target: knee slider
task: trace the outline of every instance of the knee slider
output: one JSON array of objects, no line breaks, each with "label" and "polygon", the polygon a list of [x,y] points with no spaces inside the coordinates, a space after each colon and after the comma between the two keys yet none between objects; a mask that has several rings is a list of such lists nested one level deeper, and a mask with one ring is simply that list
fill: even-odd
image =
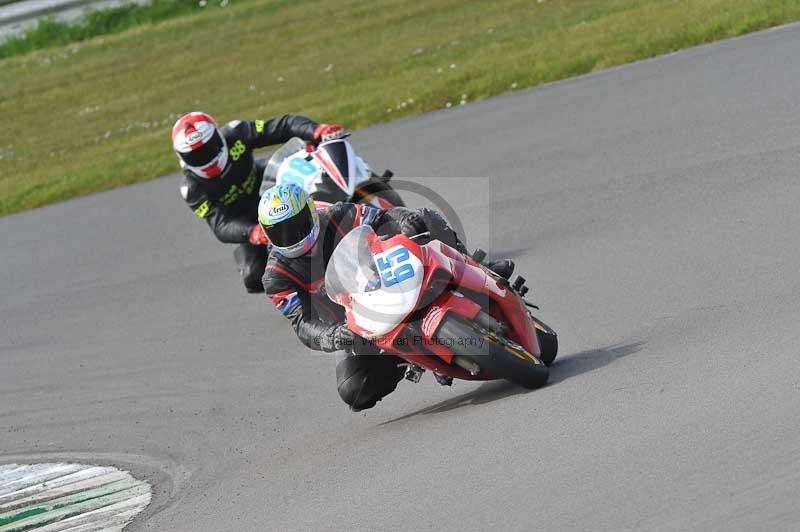
[{"label": "knee slider", "polygon": [[338,362],[336,370],[339,395],[345,403],[355,409],[364,409],[373,407],[377,402],[393,391],[402,375],[402,371],[397,367],[396,362],[393,358],[382,356],[352,356]]},{"label": "knee slider", "polygon": [[378,399],[374,397],[371,389],[369,372],[364,369],[361,369],[339,384],[338,388],[338,392],[342,400],[354,409],[364,409],[373,407],[376,403]]}]

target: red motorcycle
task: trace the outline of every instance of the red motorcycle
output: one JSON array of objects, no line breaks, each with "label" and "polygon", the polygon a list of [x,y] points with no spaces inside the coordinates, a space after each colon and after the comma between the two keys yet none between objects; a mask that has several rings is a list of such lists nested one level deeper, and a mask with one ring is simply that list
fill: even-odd
[{"label": "red motorcycle", "polygon": [[349,328],[387,353],[396,355],[409,363],[405,378],[418,382],[425,370],[431,370],[440,384],[451,385],[453,378],[469,380],[505,379],[527,388],[540,387],[548,381],[548,366],[556,357],[558,345],[556,332],[532,315],[529,308],[538,308],[525,301],[525,280],[518,276],[509,282],[499,277],[479,263],[482,257],[470,257],[435,239],[423,245],[417,242],[425,234],[411,238],[401,235],[382,239],[366,224],[350,232],[335,249],[326,269],[325,286],[330,300],[344,307]]}]

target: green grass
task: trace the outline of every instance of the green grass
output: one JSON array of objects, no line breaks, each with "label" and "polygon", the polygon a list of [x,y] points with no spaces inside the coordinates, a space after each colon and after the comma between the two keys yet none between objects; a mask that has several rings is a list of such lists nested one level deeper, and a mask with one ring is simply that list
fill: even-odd
[{"label": "green grass", "polygon": [[0,215],[147,179],[177,171],[168,130],[179,113],[202,108],[222,120],[268,117],[287,112],[301,113],[323,121],[337,121],[352,129],[457,104],[463,95],[471,102],[494,95],[800,19],[800,3],[795,0],[543,0],[471,0],[371,0],[312,1],[254,0],[238,3],[229,6],[131,28],[127,31],[61,47],[0,60],[0,158]]},{"label": "green grass", "polygon": [[8,57],[46,48],[50,48],[86,40],[92,37],[120,32],[135,26],[153,23],[206,9],[210,10],[221,9],[216,2],[202,8],[196,0],[151,0],[147,5],[127,4],[116,7],[92,11],[77,23],[58,22],[53,16],[40,19],[35,27],[25,31],[22,35],[8,39],[0,44],[0,58]]}]

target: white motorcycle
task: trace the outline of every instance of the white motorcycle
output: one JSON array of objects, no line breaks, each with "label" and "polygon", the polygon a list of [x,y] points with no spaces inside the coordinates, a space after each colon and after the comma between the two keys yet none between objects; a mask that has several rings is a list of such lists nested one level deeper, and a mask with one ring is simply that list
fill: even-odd
[{"label": "white motorcycle", "polygon": [[379,176],[373,172],[367,163],[357,155],[351,144],[343,138],[321,143],[315,147],[296,137],[291,139],[272,155],[265,168],[260,193],[262,193],[275,184],[294,183],[302,187],[314,200],[318,207],[325,207],[337,202],[367,203],[382,208],[404,206],[404,202],[389,183],[393,173],[388,170]]}]

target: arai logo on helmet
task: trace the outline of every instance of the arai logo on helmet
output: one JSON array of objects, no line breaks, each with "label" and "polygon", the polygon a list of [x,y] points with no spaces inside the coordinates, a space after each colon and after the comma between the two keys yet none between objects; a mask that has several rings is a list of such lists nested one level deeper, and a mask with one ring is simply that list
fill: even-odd
[{"label": "arai logo on helmet", "polygon": [[186,136],[186,140],[187,144],[193,144],[201,140],[202,136],[202,132],[200,131],[196,131]]},{"label": "arai logo on helmet", "polygon": [[277,218],[285,214],[291,207],[287,204],[278,204],[280,205],[275,205],[270,208],[268,212],[269,216]]}]

